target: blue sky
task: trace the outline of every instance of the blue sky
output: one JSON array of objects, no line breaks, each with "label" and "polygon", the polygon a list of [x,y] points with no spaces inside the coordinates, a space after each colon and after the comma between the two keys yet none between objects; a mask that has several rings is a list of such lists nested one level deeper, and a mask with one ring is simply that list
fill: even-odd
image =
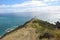
[{"label": "blue sky", "polygon": [[[46,20],[46,17],[48,17],[47,20],[51,19],[54,21],[54,20],[57,21],[54,19],[60,20],[60,15],[59,17],[60,13],[60,0],[0,0],[0,13],[10,13],[23,12],[33,12],[32,16],[33,15],[36,16],[37,14],[37,16],[41,14],[42,14],[43,17],[45,17]],[[44,14],[42,13],[46,13],[48,15],[44,16],[43,16]],[[50,20],[50,21],[51,21],[52,20]]]},{"label": "blue sky", "polygon": [[5,4],[12,5],[13,4],[17,4],[22,3],[28,1],[32,1],[30,0],[0,0],[0,5]]}]

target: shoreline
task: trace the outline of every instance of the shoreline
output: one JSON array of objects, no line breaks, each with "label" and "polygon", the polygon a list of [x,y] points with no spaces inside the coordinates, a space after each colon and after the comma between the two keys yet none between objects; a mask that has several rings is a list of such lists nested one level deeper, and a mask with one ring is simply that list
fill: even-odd
[{"label": "shoreline", "polygon": [[[0,35],[0,39],[1,39],[6,35],[18,28],[20,26],[15,26],[10,28],[9,28],[5,30],[5,32],[1,37]],[[15,28],[14,29],[14,27],[15,27]]]},{"label": "shoreline", "polygon": [[29,20],[24,23],[24,24],[16,26],[16,28],[9,32],[7,32],[3,35],[0,37],[0,39],[1,39],[12,32],[19,29],[23,28],[27,23],[31,21],[32,20]]},{"label": "shoreline", "polygon": [[0,35],[0,39],[1,39],[6,36],[12,32],[21,28],[25,25],[24,24],[19,26],[18,26],[12,30],[8,32],[7,32],[1,36]]}]

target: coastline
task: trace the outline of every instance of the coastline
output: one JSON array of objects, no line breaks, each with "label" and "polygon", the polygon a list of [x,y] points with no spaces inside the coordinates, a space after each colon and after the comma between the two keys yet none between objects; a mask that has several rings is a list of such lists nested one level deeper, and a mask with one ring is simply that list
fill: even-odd
[{"label": "coastline", "polygon": [[14,31],[17,29],[18,29],[19,26],[15,26],[15,28],[11,29],[12,27],[7,29],[6,31],[5,29],[6,33],[4,33],[1,37],[0,35],[0,39],[1,39],[5,36]]},{"label": "coastline", "polygon": [[1,39],[7,35],[14,31],[22,28],[28,23],[32,20],[33,20],[33,18],[29,20],[24,23],[24,24],[16,26],[16,28],[9,32],[6,32],[4,35],[0,36],[0,40]]},{"label": "coastline", "polygon": [[[5,33],[1,36],[0,35],[0,39],[1,39],[5,36],[16,30],[20,29],[21,28],[25,26],[23,25],[26,25],[30,20],[31,22],[30,18],[29,20],[20,25],[16,26],[15,27],[14,29]],[[13,28],[12,26],[11,28]]]}]

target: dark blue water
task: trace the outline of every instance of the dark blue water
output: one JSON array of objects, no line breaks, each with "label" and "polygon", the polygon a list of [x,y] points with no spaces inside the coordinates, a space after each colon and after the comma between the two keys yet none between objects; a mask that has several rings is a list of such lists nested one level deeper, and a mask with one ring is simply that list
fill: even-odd
[{"label": "dark blue water", "polygon": [[9,27],[10,29],[13,28],[13,29],[16,28],[18,26],[23,24],[27,21],[31,19],[30,17],[0,17],[0,36],[1,36],[6,33],[6,31]]}]

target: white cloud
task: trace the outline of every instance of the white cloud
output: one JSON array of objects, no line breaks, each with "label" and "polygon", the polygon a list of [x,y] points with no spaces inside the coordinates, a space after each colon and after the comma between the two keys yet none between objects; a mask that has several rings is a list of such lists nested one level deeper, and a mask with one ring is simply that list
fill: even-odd
[{"label": "white cloud", "polygon": [[45,2],[51,2],[58,1],[60,0],[42,0]]},{"label": "white cloud", "polygon": [[50,0],[44,0],[44,2],[48,2]]},{"label": "white cloud", "polygon": [[[0,10],[3,11],[4,12],[5,10],[5,12],[9,11],[12,12],[10,11],[15,12],[25,12],[26,10],[30,10],[27,12],[32,11],[33,8],[42,6],[46,6],[46,4],[41,2],[42,1],[27,1],[29,2],[25,2],[20,4],[8,5],[2,4],[4,5],[0,5]],[[2,9],[3,10],[1,10],[1,9]]]},{"label": "white cloud", "polygon": [[1,6],[0,4],[0,8],[3,7],[10,7],[10,5],[8,5],[2,4]]},{"label": "white cloud", "polygon": [[[30,11],[35,12],[43,12],[41,11],[52,13],[60,13],[60,6],[48,6],[48,4],[41,2],[43,1],[38,1],[34,0],[36,1],[32,0],[34,1],[30,1],[19,4],[8,5],[2,4],[4,5],[0,5],[0,9],[1,11],[0,12],[8,11],[12,12],[10,11],[15,12],[25,12],[26,11],[27,13],[27,9],[29,13],[29,11],[32,12]],[[46,1],[48,0],[44,0]]]},{"label": "white cloud", "polygon": [[50,13],[60,13],[60,6],[46,6],[48,7],[44,7],[43,9]]},{"label": "white cloud", "polygon": [[51,13],[60,13],[60,6],[44,6],[42,7],[36,7],[32,9],[32,10],[36,12],[40,12]]},{"label": "white cloud", "polygon": [[47,4],[43,3],[41,2],[43,1],[30,1],[26,2],[19,4],[7,5],[4,4],[0,5],[0,7],[20,7],[31,6],[35,5],[38,6],[45,6]]},{"label": "white cloud", "polygon": [[[28,12],[46,12],[46,13],[60,13],[60,6],[48,6],[48,4],[44,3],[41,1],[32,0],[32,1],[25,2],[20,4],[6,5],[4,3],[3,5],[0,5],[0,14],[1,12],[7,12],[8,11],[8,12],[27,12],[28,11]],[[47,1],[47,0],[44,1]],[[49,1],[49,0],[48,1]]]},{"label": "white cloud", "polygon": [[32,4],[38,6],[47,6],[47,4],[42,2],[43,1],[32,1]]}]

